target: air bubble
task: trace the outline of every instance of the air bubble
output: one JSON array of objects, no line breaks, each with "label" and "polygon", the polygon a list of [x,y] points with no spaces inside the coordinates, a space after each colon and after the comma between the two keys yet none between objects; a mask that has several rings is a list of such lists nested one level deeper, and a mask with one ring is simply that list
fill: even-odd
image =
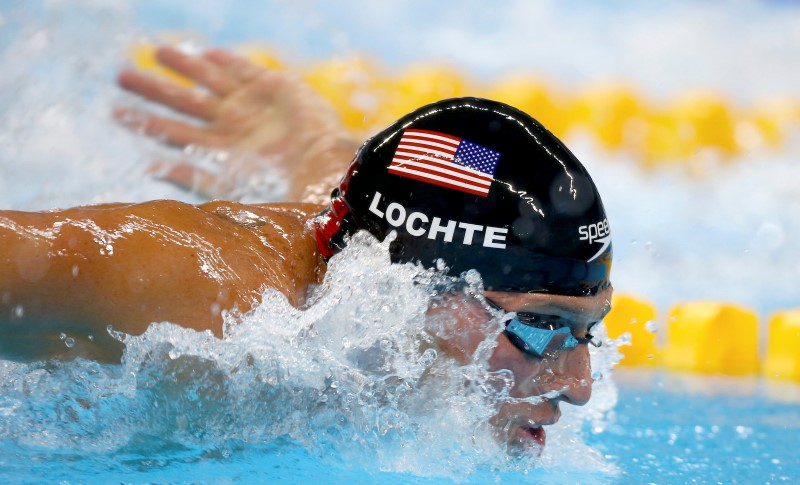
[{"label": "air bubble", "polygon": [[424,366],[428,367],[433,364],[436,359],[438,355],[437,351],[431,348],[426,350],[425,350],[420,358],[419,363]]},{"label": "air bubble", "polygon": [[63,332],[59,334],[59,339],[62,340],[67,348],[73,348],[75,344],[75,340],[71,337],[70,337],[65,333]]}]

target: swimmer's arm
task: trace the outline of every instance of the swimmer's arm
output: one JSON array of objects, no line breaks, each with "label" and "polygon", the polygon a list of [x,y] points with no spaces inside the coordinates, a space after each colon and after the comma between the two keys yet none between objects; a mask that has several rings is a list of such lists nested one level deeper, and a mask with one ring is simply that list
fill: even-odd
[{"label": "swimmer's arm", "polygon": [[283,171],[289,182],[288,200],[322,201],[314,195],[326,198],[343,173],[361,143],[344,128],[331,106],[301,80],[287,73],[266,69],[223,50],[208,50],[199,56],[191,56],[169,47],[162,47],[155,52],[160,65],[186,76],[203,89],[181,87],[164,79],[156,78],[134,70],[123,70],[117,79],[122,88],[191,118],[191,123],[172,116],[161,116],[147,110],[128,108],[115,109],[115,117],[124,124],[178,147],[196,146],[229,151],[222,175],[213,174],[187,162],[161,162],[150,168],[159,176],[182,187],[196,190],[207,197],[225,197],[236,187],[236,180]]},{"label": "swimmer's arm", "polygon": [[[285,237],[275,237],[264,232],[273,226],[268,223],[261,232],[250,230],[237,223],[210,213],[207,209],[173,201],[155,201],[139,204],[112,204],[47,212],[0,211],[0,359],[26,360],[53,357],[70,358],[79,356],[112,361],[120,358],[122,345],[109,334],[107,327],[132,335],[142,334],[152,322],[166,321],[197,330],[209,330],[222,337],[222,311],[236,308],[244,313],[259,298],[265,285],[283,291],[290,300],[299,290],[292,285],[300,273],[315,279],[311,257],[308,267],[292,266],[293,274],[285,267],[287,263],[261,242],[260,235],[277,247],[288,244]],[[305,242],[301,222],[286,223],[283,217],[268,219],[296,238]],[[267,218],[270,212],[255,210]]]},{"label": "swimmer's arm", "polygon": [[[96,303],[108,301],[107,295],[94,291],[81,281],[93,257],[90,252],[84,250],[86,240],[76,230],[58,231],[54,227],[61,219],[56,212],[38,212],[0,211],[0,358],[18,360],[44,359],[54,357],[84,356],[101,360],[112,360],[121,353],[121,343],[115,340],[99,325],[93,325],[90,316]],[[106,281],[99,281],[98,287],[110,290],[115,286]],[[95,209],[99,211],[123,206],[110,204]],[[95,247],[92,253],[99,254],[100,247]]]}]

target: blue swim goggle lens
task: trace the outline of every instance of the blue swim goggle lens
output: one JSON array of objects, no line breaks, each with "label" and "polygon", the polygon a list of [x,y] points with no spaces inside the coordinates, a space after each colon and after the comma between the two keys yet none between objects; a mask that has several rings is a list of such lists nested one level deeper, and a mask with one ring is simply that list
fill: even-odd
[{"label": "blue swim goggle lens", "polygon": [[[603,342],[595,340],[588,332],[585,338],[575,338],[569,326],[553,322],[552,318],[538,314],[526,312],[515,312],[516,316],[506,322],[505,332],[510,341],[523,352],[538,358],[542,358],[547,355],[552,355],[563,349],[574,348],[581,344],[591,344],[598,348]],[[506,312],[503,308],[487,298],[486,300],[493,308]]]}]

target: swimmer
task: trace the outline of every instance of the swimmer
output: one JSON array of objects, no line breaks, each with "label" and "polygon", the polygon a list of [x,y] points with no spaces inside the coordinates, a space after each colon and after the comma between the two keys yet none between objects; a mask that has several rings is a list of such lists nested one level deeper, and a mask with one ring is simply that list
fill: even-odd
[{"label": "swimmer", "polygon": [[[609,310],[611,251],[609,227],[600,197],[587,171],[566,147],[529,115],[501,103],[473,97],[445,100],[414,110],[358,147],[332,117],[330,109],[291,78],[258,68],[219,50],[194,59],[171,49],[161,49],[159,58],[209,88],[205,94],[169,86],[129,71],[120,76],[122,86],[208,123],[195,125],[145,113],[117,112],[122,118],[175,145],[201,142],[208,135],[208,145],[282,155],[292,172],[295,195],[303,191],[302,178],[321,184],[334,167],[344,173],[326,205],[303,203],[253,204],[216,201],[195,206],[175,201],[101,205],[43,212],[0,211],[0,357],[16,360],[88,358],[111,362],[119,361],[124,348],[108,329],[138,336],[153,322],[167,321],[223,338],[223,310],[246,312],[258,304],[265,289],[277,289],[293,306],[302,307],[310,287],[323,281],[327,264],[356,232],[367,231],[382,240],[394,232],[390,252],[393,263],[445,264],[455,277],[474,268],[482,277],[486,295],[461,295],[450,305],[429,309],[430,316],[449,311],[455,323],[436,340],[440,353],[465,365],[488,335],[487,323],[504,313],[505,326],[488,361],[491,370],[508,369],[514,376],[511,397],[548,396],[539,403],[515,402],[502,405],[491,421],[501,439],[513,446],[545,445],[545,427],[560,419],[559,403],[584,405],[591,397],[592,381],[588,347],[593,329]],[[184,166],[170,175],[176,184],[186,180]],[[261,121],[271,129],[258,133]]]}]

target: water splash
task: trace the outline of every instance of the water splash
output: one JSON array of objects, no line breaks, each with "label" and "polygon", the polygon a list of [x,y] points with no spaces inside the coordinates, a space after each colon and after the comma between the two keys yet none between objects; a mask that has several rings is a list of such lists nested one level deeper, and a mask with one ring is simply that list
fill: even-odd
[{"label": "water splash", "polygon": [[[168,461],[188,454],[198,459],[226,450],[263,444],[290,443],[301,446],[324,462],[344,464],[367,463],[366,470],[399,472],[425,476],[446,476],[457,481],[477,472],[529,472],[536,467],[573,469],[575,452],[584,457],[579,466],[610,473],[614,468],[581,441],[585,421],[602,422],[616,400],[616,389],[608,378],[596,384],[594,402],[585,408],[565,411],[563,422],[551,427],[551,440],[541,460],[525,454],[512,457],[494,438],[487,423],[513,382],[509,372],[490,372],[486,362],[495,342],[490,336],[467,365],[459,365],[435,350],[431,343],[444,323],[424,316],[436,286],[447,280],[441,274],[410,265],[390,265],[387,241],[381,245],[366,235],[355,237],[348,249],[333,259],[325,282],[315,289],[307,307],[297,310],[276,292],[266,292],[262,304],[246,315],[227,314],[225,337],[217,340],[211,333],[188,330],[169,323],[155,323],[142,336],[121,336],[127,346],[121,365],[106,365],[84,360],[27,364],[0,362],[0,441],[29,449],[68,450],[77,455],[101,454],[118,465],[117,456],[144,456]],[[594,366],[606,376],[615,357],[610,351],[593,350]],[[461,281],[471,292],[480,293],[480,279],[471,274],[472,283]],[[493,321],[488,324],[498,335],[500,323]]]}]

